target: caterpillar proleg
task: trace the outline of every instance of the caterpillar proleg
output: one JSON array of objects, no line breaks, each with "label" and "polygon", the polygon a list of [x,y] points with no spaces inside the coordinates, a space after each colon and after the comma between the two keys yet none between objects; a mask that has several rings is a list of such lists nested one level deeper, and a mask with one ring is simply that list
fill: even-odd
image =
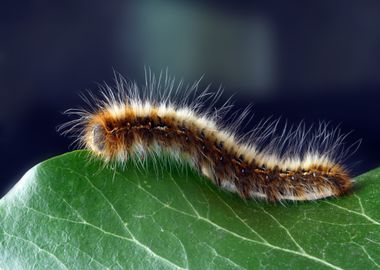
[{"label": "caterpillar proleg", "polygon": [[354,184],[342,163],[343,159],[352,148],[343,149],[345,136],[337,129],[330,130],[328,124],[320,122],[319,127],[306,129],[303,123],[294,128],[284,128],[280,135],[276,129],[279,121],[261,120],[252,131],[245,135],[239,135],[239,127],[248,118],[250,107],[238,114],[233,114],[227,117],[233,104],[229,101],[216,110],[215,105],[221,96],[221,90],[212,93],[208,87],[200,92],[199,81],[191,85],[185,85],[182,80],[178,82],[166,72],[161,72],[158,77],[146,70],[146,82],[142,87],[125,79],[121,75],[116,75],[116,87],[111,87],[106,84],[101,87],[101,96],[97,97],[91,93],[85,99],[91,109],[71,109],[66,112],[77,118],[61,126],[65,133],[73,134],[81,145],[106,162],[114,161],[123,163],[130,159],[138,158],[142,155],[167,151],[174,158],[184,160],[218,186],[238,194],[244,198],[261,198],[270,201],[290,200],[295,201],[313,200],[333,196],[340,196],[348,192]]}]

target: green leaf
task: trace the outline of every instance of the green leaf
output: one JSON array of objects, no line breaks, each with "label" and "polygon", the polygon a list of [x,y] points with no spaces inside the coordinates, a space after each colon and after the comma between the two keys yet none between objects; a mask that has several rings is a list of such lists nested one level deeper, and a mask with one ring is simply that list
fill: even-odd
[{"label": "green leaf", "polygon": [[356,190],[346,197],[315,202],[276,204],[243,200],[236,195],[220,190],[185,166],[178,168],[178,164],[150,160],[142,167],[130,162],[123,168],[113,169],[104,167],[100,160],[88,160],[88,151],[75,151],[46,161],[32,168],[0,202],[0,269],[177,269],[253,269],[257,268],[280,269],[374,269],[380,267],[380,168],[357,178]]}]

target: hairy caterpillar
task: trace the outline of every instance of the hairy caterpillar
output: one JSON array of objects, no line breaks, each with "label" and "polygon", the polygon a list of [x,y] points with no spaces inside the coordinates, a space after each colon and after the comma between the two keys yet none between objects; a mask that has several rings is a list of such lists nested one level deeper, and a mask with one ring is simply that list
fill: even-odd
[{"label": "hairy caterpillar", "polygon": [[157,77],[147,70],[145,85],[140,88],[136,83],[127,81],[122,76],[116,75],[116,88],[103,84],[100,99],[90,93],[90,99],[84,97],[85,101],[90,105],[91,109],[71,109],[66,112],[78,117],[60,127],[67,132],[75,135],[80,145],[108,162],[114,161],[123,163],[130,157],[139,158],[146,153],[158,153],[163,150],[168,151],[172,157],[187,160],[192,166],[218,186],[233,192],[237,192],[242,198],[262,198],[271,201],[291,200],[295,201],[312,200],[333,196],[341,196],[351,189],[353,182],[348,172],[340,163],[351,148],[343,149],[345,136],[340,134],[339,129],[328,130],[328,124],[321,123],[315,130],[305,128],[302,123],[296,128],[285,129],[279,134],[275,133],[278,121],[262,121],[249,133],[244,136],[238,136],[237,130],[248,114],[249,107],[239,115],[233,114],[222,125],[220,119],[230,112],[231,104],[229,100],[219,109],[213,108],[221,95],[221,89],[214,93],[207,89],[199,91],[199,81],[187,86],[181,80],[178,84],[167,72]]}]

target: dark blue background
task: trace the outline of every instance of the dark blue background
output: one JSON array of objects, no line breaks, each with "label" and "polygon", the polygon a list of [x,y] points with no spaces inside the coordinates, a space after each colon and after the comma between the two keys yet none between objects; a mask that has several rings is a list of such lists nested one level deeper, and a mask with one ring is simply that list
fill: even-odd
[{"label": "dark blue background", "polygon": [[341,124],[343,132],[355,131],[347,140],[349,144],[362,137],[363,142],[359,150],[348,162],[355,176],[380,165],[380,127],[379,123],[380,109],[380,1],[372,1],[262,1],[224,3],[219,1],[94,1],[1,1],[0,6],[0,147],[1,155],[0,186],[2,195],[33,165],[48,158],[69,151],[70,139],[60,136],[56,131],[56,126],[68,120],[61,113],[66,109],[84,104],[77,94],[86,89],[97,89],[96,82],[112,82],[114,70],[143,83],[144,65],[149,65],[156,71],[168,67],[173,74],[191,81],[205,73],[205,82],[212,81],[216,87],[220,83],[225,86],[225,97],[234,94],[238,107],[244,107],[250,103],[254,103],[255,120],[272,115],[282,116],[291,123],[297,123],[303,119],[310,124],[320,120],[331,121],[333,125]]}]

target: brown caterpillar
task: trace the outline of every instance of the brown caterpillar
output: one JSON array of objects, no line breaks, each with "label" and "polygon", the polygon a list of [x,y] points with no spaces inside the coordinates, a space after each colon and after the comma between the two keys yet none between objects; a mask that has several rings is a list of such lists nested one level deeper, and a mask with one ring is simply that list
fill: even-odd
[{"label": "brown caterpillar", "polygon": [[337,128],[328,132],[328,124],[321,123],[314,133],[301,124],[296,128],[285,129],[282,133],[276,136],[277,121],[261,121],[247,136],[238,136],[237,130],[248,114],[249,108],[243,111],[240,116],[232,116],[226,120],[224,126],[218,120],[228,113],[232,105],[229,101],[216,111],[214,107],[221,94],[220,88],[216,93],[212,93],[207,89],[198,93],[199,81],[185,87],[181,80],[177,85],[174,78],[162,73],[157,78],[148,70],[145,84],[141,89],[134,83],[126,81],[121,75],[116,76],[116,87],[102,86],[102,98],[98,99],[91,94],[91,99],[84,97],[92,109],[88,110],[82,109],[68,110],[67,114],[73,114],[80,117],[61,126],[68,133],[74,134],[81,145],[107,162],[115,161],[124,163],[129,157],[138,158],[145,154],[167,150],[173,158],[187,160],[192,166],[218,186],[237,193],[244,198],[262,198],[271,201],[292,200],[296,201],[313,200],[333,196],[340,196],[348,192],[353,187],[353,181],[346,170],[340,163],[350,149],[342,150],[344,136]]}]

